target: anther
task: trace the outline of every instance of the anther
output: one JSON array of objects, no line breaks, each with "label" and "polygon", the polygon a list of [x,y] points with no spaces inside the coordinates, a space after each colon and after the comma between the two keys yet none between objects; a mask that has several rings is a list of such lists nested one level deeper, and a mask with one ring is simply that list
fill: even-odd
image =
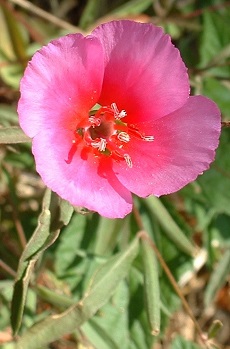
[{"label": "anther", "polygon": [[123,109],[120,113],[117,107],[116,103],[112,103],[111,105],[112,111],[113,109],[115,119],[119,120],[127,115],[126,111],[124,110]]},{"label": "anther", "polygon": [[98,118],[97,118],[93,115],[89,117],[89,121],[92,125],[92,127],[96,127],[100,126],[101,122],[102,121]]},{"label": "anther", "polygon": [[123,132],[119,132],[117,136],[120,141],[127,143],[130,141],[130,137],[128,133],[121,131]]},{"label": "anther", "polygon": [[100,141],[92,142],[91,141],[91,146],[98,149],[98,150],[102,152],[106,150],[106,145],[107,143],[105,139],[104,138],[100,138]]},{"label": "anther", "polygon": [[132,162],[131,158],[128,154],[124,154],[123,156],[125,160],[127,165],[128,165],[129,168],[132,168]]}]

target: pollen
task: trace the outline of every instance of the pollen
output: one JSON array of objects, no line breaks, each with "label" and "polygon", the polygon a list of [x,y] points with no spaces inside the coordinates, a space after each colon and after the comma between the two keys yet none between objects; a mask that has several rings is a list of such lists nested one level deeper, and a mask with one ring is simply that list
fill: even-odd
[{"label": "pollen", "polygon": [[89,114],[88,122],[83,127],[79,125],[74,132],[75,138],[72,142],[73,145],[68,158],[70,162],[73,156],[73,152],[77,150],[77,146],[81,143],[81,148],[87,153],[92,152],[96,158],[102,157],[109,157],[117,162],[124,161],[129,168],[133,168],[133,163],[128,151],[128,145],[135,137],[143,141],[152,142],[155,138],[151,135],[145,135],[132,125],[127,124],[125,118],[128,115],[124,109],[120,111],[115,103],[113,103],[109,106],[103,106],[96,110],[92,110]]}]

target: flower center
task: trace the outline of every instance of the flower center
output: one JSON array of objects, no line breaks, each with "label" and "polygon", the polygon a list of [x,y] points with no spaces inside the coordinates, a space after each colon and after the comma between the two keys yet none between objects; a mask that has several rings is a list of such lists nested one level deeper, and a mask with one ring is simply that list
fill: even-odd
[{"label": "flower center", "polygon": [[72,142],[73,144],[69,152],[67,161],[65,162],[70,163],[79,143],[83,144],[83,152],[87,152],[92,151],[95,157],[104,156],[110,156],[116,161],[124,160],[129,168],[133,167],[131,158],[127,152],[125,145],[131,141],[133,137],[140,138],[145,141],[154,141],[154,136],[146,136],[140,133],[135,127],[124,122],[121,120],[127,115],[125,110],[119,111],[116,104],[112,102],[111,106],[102,106],[98,111],[91,111],[87,124],[83,126],[78,125],[74,133],[75,137]]}]

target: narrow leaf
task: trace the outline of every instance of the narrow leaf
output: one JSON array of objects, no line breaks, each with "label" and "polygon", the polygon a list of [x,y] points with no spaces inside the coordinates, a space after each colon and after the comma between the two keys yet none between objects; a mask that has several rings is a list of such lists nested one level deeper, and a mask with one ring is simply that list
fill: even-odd
[{"label": "narrow leaf", "polygon": [[171,241],[173,241],[178,248],[185,253],[189,255],[193,255],[195,252],[195,248],[192,243],[191,243],[177,224],[173,219],[166,209],[165,207],[159,199],[153,196],[146,198],[145,202],[148,206],[151,211],[157,219],[164,230],[165,233]]},{"label": "narrow leaf", "polygon": [[[20,327],[25,304],[28,287],[35,264],[42,254],[57,238],[60,231],[61,226],[59,223],[58,229],[52,229],[51,224],[51,217],[58,222],[62,221],[60,219],[63,215],[62,210],[63,204],[61,199],[60,205],[56,207],[56,212],[53,211],[51,216],[52,198],[57,196],[49,190],[47,190],[44,196],[43,203],[43,208],[38,220],[38,224],[20,259],[14,289],[11,311],[11,322],[14,333],[17,333]],[[70,215],[73,210],[69,209],[68,215]],[[68,219],[67,219],[61,224],[68,223]]]},{"label": "narrow leaf", "polygon": [[18,24],[8,6],[3,6],[2,9],[7,27],[11,42],[15,55],[18,59],[20,61],[24,64],[25,64],[26,58],[27,57],[26,50],[26,45],[25,38],[23,37],[21,29]]},{"label": "narrow leaf", "polygon": [[94,0],[88,0],[84,10],[81,16],[80,21],[80,27],[84,29],[85,29],[91,24],[103,13],[106,6],[106,1],[104,0],[100,0],[99,2]]},{"label": "narrow leaf", "polygon": [[21,129],[20,127],[14,126],[15,127],[10,127],[0,128],[0,143],[3,144],[9,144],[27,142],[31,142],[31,139],[27,136],[24,133]]},{"label": "narrow leaf", "polygon": [[160,330],[160,290],[159,283],[158,266],[156,257],[153,250],[150,245],[146,239],[141,239],[142,255],[142,259],[144,271],[144,289],[146,305],[146,309],[149,323],[151,330],[152,335],[158,335]]},{"label": "narrow leaf", "polygon": [[225,283],[226,279],[230,272],[230,249],[227,249],[224,254],[221,258],[218,264],[213,272],[211,276],[204,295],[205,305],[208,306],[212,303],[218,289]]},{"label": "narrow leaf", "polygon": [[138,15],[146,10],[151,6],[152,2],[152,0],[141,0],[143,1],[137,0],[131,0],[127,2],[118,7],[109,14],[117,16],[122,17],[133,15]]},{"label": "narrow leaf", "polygon": [[[35,325],[26,332],[19,340],[17,344],[17,349],[31,349],[42,348],[47,344],[59,338],[65,334],[70,333],[75,330],[95,314],[97,310],[103,306],[107,302],[114,292],[119,283],[127,274],[132,262],[136,256],[138,251],[138,239],[135,239],[133,243],[124,251],[109,259],[109,261],[102,266],[95,275],[89,288],[85,293],[85,295],[82,300],[62,313],[48,317],[43,321]],[[34,335],[36,332],[36,343],[34,340]]]},{"label": "narrow leaf", "polygon": [[124,221],[119,219],[113,220],[102,217],[100,219],[100,223],[97,232],[97,236],[94,251],[95,254],[102,255],[107,255],[112,251],[114,247],[121,227],[124,223]]},{"label": "narrow leaf", "polygon": [[217,319],[213,321],[208,331],[208,338],[211,339],[216,337],[218,333],[222,328],[223,327],[223,323],[219,320]]}]

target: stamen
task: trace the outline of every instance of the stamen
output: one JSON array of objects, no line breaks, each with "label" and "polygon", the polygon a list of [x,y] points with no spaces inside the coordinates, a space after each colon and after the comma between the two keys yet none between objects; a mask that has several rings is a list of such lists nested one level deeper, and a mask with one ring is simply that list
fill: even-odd
[{"label": "stamen", "polygon": [[128,165],[129,168],[132,168],[132,162],[131,158],[128,154],[124,154],[123,156],[125,160],[127,165]]},{"label": "stamen", "polygon": [[98,149],[99,151],[104,152],[106,149],[106,145],[107,143],[105,139],[104,138],[100,138],[100,141],[91,142],[91,146]]},{"label": "stamen", "polygon": [[119,119],[120,119],[126,116],[127,116],[127,114],[125,110],[123,110],[119,113],[118,118]]},{"label": "stamen", "polygon": [[123,132],[119,132],[117,136],[120,141],[127,143],[130,141],[130,137],[128,133],[121,131]]},{"label": "stamen", "polygon": [[146,141],[150,142],[154,141],[154,136],[142,136],[144,135],[141,136],[144,141]]},{"label": "stamen", "polygon": [[92,127],[96,127],[100,126],[101,122],[102,121],[98,118],[97,118],[93,115],[89,117],[89,121],[92,125]]},{"label": "stamen", "polygon": [[115,119],[118,119],[119,120],[124,117],[128,115],[127,114],[125,110],[122,110],[120,113],[117,107],[116,103],[112,103],[111,105],[112,111],[113,109]]}]

